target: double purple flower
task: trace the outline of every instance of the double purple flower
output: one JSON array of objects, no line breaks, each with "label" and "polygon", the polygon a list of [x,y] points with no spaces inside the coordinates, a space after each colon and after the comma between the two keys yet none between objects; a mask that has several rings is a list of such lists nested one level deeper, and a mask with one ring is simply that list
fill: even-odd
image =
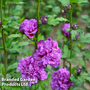
[{"label": "double purple flower", "polygon": [[32,78],[30,79],[35,79],[35,81],[29,81],[29,85],[31,86],[33,84],[37,83],[39,79],[40,80],[45,80],[47,78],[47,74],[45,70],[45,69],[47,66],[47,64],[49,64],[53,67],[57,67],[60,63],[61,54],[61,50],[58,46],[58,43],[56,41],[52,41],[51,37],[50,39],[49,37],[48,39],[44,41],[42,40],[38,42],[37,47],[37,48],[34,54],[28,57],[25,58],[27,59],[23,58],[21,59],[18,64],[18,68],[16,69],[19,69],[21,72],[21,77],[27,79]]},{"label": "double purple flower", "polygon": [[68,90],[66,89],[74,84],[70,81],[70,73],[67,68],[62,69],[64,68],[62,68],[56,71],[54,71],[54,73],[52,75],[52,79],[51,84],[52,90]]},{"label": "double purple flower", "polygon": [[33,79],[35,79],[35,81],[29,81],[29,86],[31,86],[33,84],[37,83],[39,79],[40,80],[45,80],[47,78],[47,74],[44,68],[43,67],[42,63],[38,61],[35,60],[32,56],[32,55],[28,57],[26,57],[26,59],[23,58],[19,61],[17,69],[19,69],[21,72],[21,78],[26,79],[30,79],[28,78]]},{"label": "double purple flower", "polygon": [[30,38],[34,38],[35,34],[37,31],[37,20],[33,19],[28,20],[26,19],[20,24],[19,31],[24,34],[28,37]]},{"label": "double purple flower", "polygon": [[61,54],[61,50],[58,46],[58,43],[56,41],[52,41],[52,40],[53,39],[49,38],[45,41],[42,40],[38,42],[36,51],[35,52],[33,55],[33,57],[37,60],[42,61],[44,66],[47,66],[45,65],[49,64],[53,67],[57,67],[60,63]]}]

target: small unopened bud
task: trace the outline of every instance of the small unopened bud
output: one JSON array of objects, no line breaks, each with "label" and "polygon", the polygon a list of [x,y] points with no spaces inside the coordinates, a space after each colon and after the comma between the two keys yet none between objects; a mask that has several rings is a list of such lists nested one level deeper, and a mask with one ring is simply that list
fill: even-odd
[{"label": "small unopened bud", "polygon": [[47,24],[48,20],[48,17],[46,16],[42,16],[40,19],[42,23],[43,24]]},{"label": "small unopened bud", "polygon": [[76,36],[75,35],[76,41],[79,37],[79,31]]},{"label": "small unopened bud", "polygon": [[70,10],[71,8],[71,7],[68,3],[66,6],[66,9]]},{"label": "small unopened bud", "polygon": [[59,12],[63,15],[66,15],[66,11],[67,10],[63,9]]},{"label": "small unopened bud", "polygon": [[76,24],[72,24],[72,29],[77,29],[78,27],[79,26],[75,23]]},{"label": "small unopened bud", "polygon": [[2,25],[0,21],[0,23],[0,28]]},{"label": "small unopened bud", "polygon": [[82,68],[78,68],[76,69],[77,75],[80,75],[82,71]]},{"label": "small unopened bud", "polygon": [[77,4],[76,2],[76,6],[79,6],[78,2]]}]

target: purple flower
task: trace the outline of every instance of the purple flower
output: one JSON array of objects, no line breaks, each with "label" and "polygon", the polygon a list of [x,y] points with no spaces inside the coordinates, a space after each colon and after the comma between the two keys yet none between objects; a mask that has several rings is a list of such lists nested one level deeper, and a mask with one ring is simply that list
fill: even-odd
[{"label": "purple flower", "polygon": [[70,81],[70,73],[67,68],[62,69],[64,68],[62,68],[56,71],[54,71],[54,73],[52,75],[52,79],[51,84],[52,90],[68,90],[66,89],[74,84]]},{"label": "purple flower", "polygon": [[70,29],[70,23],[65,23],[62,27],[62,32],[64,35],[65,36],[69,39],[70,39],[70,31],[68,32],[67,33],[66,29]]},{"label": "purple flower", "polygon": [[28,20],[26,19],[20,24],[19,31],[24,34],[28,37],[30,38],[34,38],[35,34],[37,31],[37,20],[33,19]]},{"label": "purple flower", "polygon": [[[65,23],[62,27],[62,31],[63,35],[67,37],[69,40],[71,36],[70,35],[70,31],[68,32],[67,33],[66,29],[70,29],[70,23]],[[79,38],[79,31],[78,34],[75,36],[76,40]],[[76,24],[75,23],[75,25],[76,25]]]},{"label": "purple flower", "polygon": [[59,12],[63,15],[66,15],[66,11],[67,10],[63,9]]},{"label": "purple flower", "polygon": [[66,6],[66,10],[67,8],[69,10],[71,7],[68,3]]},{"label": "purple flower", "polygon": [[26,57],[26,59],[23,58],[19,61],[17,69],[19,69],[21,72],[21,78],[26,79],[30,79],[28,78],[33,79],[35,79],[35,81],[29,81],[29,85],[31,86],[33,84],[37,83],[39,79],[40,80],[45,80],[47,78],[47,74],[43,67],[42,63],[38,61],[35,60],[32,56],[32,55],[28,57]]},{"label": "purple flower", "polygon": [[72,29],[77,29],[78,27],[79,26],[75,23],[76,24],[72,24]]},{"label": "purple flower", "polygon": [[53,67],[57,67],[60,63],[61,54],[61,50],[58,46],[58,43],[56,41],[52,41],[51,37],[50,39],[49,37],[46,41],[42,40],[38,42],[36,51],[35,52],[33,55],[34,58],[39,61],[42,61],[45,68],[45,65],[49,64]]},{"label": "purple flower", "polygon": [[42,23],[43,24],[47,24],[48,20],[48,17],[44,15],[44,17],[43,15],[40,19]]},{"label": "purple flower", "polygon": [[2,25],[0,21],[0,23],[0,28]]},{"label": "purple flower", "polygon": [[25,31],[25,26],[29,20],[25,19],[20,25],[19,30],[23,35]]},{"label": "purple flower", "polygon": [[76,71],[77,71],[77,75],[80,75],[82,71],[82,68],[77,68]]}]

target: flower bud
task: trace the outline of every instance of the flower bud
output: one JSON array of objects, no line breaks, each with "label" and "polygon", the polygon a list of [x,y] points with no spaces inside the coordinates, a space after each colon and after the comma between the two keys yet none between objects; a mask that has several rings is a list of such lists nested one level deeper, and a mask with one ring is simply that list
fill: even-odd
[{"label": "flower bud", "polygon": [[77,75],[80,75],[82,71],[82,68],[78,68],[76,69]]},{"label": "flower bud", "polygon": [[79,6],[78,2],[77,4],[76,2],[76,6]]},{"label": "flower bud", "polygon": [[63,9],[59,12],[63,15],[66,15],[66,11],[67,10]]},{"label": "flower bud", "polygon": [[66,9],[70,10],[71,8],[71,7],[68,3],[66,6]]},{"label": "flower bud", "polygon": [[48,20],[48,17],[44,15],[44,17],[43,15],[40,19],[42,23],[43,24],[47,24]]},{"label": "flower bud", "polygon": [[79,31],[76,36],[75,35],[76,41],[79,37]]},{"label": "flower bud", "polygon": [[2,25],[0,21],[0,23],[0,28]]},{"label": "flower bud", "polygon": [[75,23],[76,24],[72,24],[72,29],[77,29],[78,27],[79,26]]}]

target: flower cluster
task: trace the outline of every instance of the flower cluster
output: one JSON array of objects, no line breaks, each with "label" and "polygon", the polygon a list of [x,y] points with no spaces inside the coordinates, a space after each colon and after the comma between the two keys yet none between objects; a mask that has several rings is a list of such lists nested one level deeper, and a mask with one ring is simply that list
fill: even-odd
[{"label": "flower cluster", "polygon": [[33,19],[27,20],[26,18],[20,25],[19,30],[22,34],[24,34],[28,37],[30,38],[34,38],[35,34],[37,31],[37,20]]},{"label": "flower cluster", "polygon": [[71,7],[68,3],[65,8],[66,9],[61,9],[60,13],[63,15],[67,15],[66,14],[67,11],[65,10],[70,10],[71,8]]},{"label": "flower cluster", "polygon": [[52,77],[51,86],[53,90],[68,90],[66,89],[74,84],[70,81],[70,73],[67,68],[62,69],[64,68],[62,68],[56,71],[54,71],[54,74],[53,72]]},{"label": "flower cluster", "polygon": [[56,41],[52,41],[52,40],[53,39],[49,38],[45,41],[42,40],[38,42],[36,51],[35,52],[33,55],[36,60],[38,60],[42,61],[44,66],[47,66],[45,65],[49,64],[53,67],[57,67],[60,63],[61,54],[61,50],[58,46],[58,43]]},{"label": "flower cluster", "polygon": [[61,50],[58,46],[58,43],[56,41],[52,41],[51,37],[50,39],[49,37],[48,39],[44,41],[42,40],[38,42],[36,51],[35,52],[35,53],[28,57],[27,56],[25,60],[24,58],[20,60],[18,64],[18,68],[16,69],[19,69],[21,72],[21,77],[26,79],[31,78],[31,79],[35,79],[36,80],[32,82],[31,80],[29,83],[30,87],[31,85],[37,83],[39,79],[40,80],[45,80],[47,78],[47,74],[45,70],[45,69],[47,66],[47,64],[49,64],[53,67],[57,67],[60,63],[61,54]]},{"label": "flower cluster", "polygon": [[[65,23],[62,27],[62,31],[63,35],[67,37],[69,40],[70,38],[70,30],[69,32],[65,30],[67,29],[70,29],[70,23]],[[78,26],[77,24],[72,24],[73,27],[72,28],[76,29]],[[79,38],[79,33],[76,33],[78,34],[74,37],[77,39]],[[76,25],[76,28],[75,27]]]},{"label": "flower cluster", "polygon": [[32,56],[32,55],[28,57],[26,57],[26,59],[23,58],[19,61],[17,69],[19,69],[21,72],[21,78],[27,79],[31,78],[29,79],[35,79],[35,81],[29,81],[29,86],[31,86],[33,84],[37,83],[39,79],[42,80],[46,79],[47,78],[47,74],[44,68],[43,67],[42,63],[35,60]]}]

